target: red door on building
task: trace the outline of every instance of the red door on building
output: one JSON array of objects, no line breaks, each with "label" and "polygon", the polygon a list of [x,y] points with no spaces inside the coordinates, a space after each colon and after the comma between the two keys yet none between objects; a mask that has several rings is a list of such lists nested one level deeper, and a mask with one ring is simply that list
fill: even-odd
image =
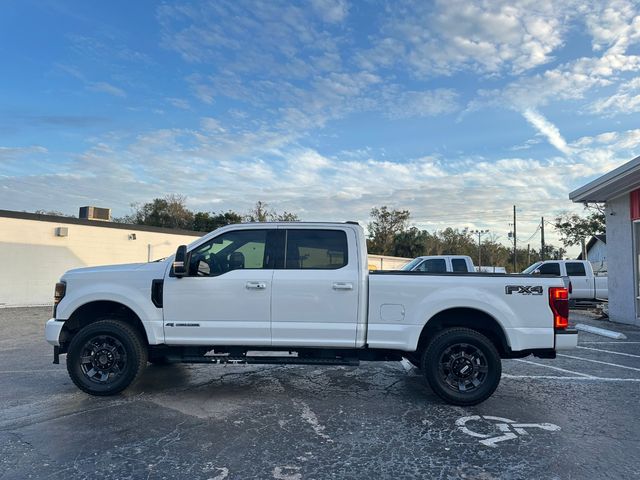
[{"label": "red door on building", "polygon": [[630,193],[630,215],[632,221],[636,220],[640,220],[640,189],[636,189]]}]

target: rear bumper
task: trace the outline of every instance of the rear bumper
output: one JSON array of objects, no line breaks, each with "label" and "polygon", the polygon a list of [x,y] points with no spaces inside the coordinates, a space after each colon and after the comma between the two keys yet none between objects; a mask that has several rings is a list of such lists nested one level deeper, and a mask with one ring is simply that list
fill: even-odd
[{"label": "rear bumper", "polygon": [[59,346],[60,344],[59,340],[61,331],[64,325],[64,321],[60,321],[52,318],[47,321],[45,328],[45,335],[46,341],[50,344],[54,346]]},{"label": "rear bumper", "polygon": [[575,329],[567,329],[560,332],[556,332],[555,337],[555,349],[556,351],[576,349],[578,342],[578,331]]}]

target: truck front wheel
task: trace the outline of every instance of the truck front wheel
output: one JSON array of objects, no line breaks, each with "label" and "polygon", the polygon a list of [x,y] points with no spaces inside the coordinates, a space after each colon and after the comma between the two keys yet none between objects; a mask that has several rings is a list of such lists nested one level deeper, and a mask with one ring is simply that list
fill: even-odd
[{"label": "truck front wheel", "polygon": [[147,350],[139,333],[128,324],[120,320],[106,319],[94,322],[83,328],[74,336],[69,346],[67,357],[67,370],[72,380],[78,388],[89,394],[101,396],[112,395],[120,392],[126,388],[136,379],[146,366],[147,358]]},{"label": "truck front wheel", "polygon": [[478,404],[487,399],[496,389],[500,381],[501,373],[501,360],[499,354],[491,341],[479,332],[465,328],[449,328],[438,333],[426,347],[422,356],[422,370],[430,386],[437,395],[447,402],[455,405],[466,406]]}]

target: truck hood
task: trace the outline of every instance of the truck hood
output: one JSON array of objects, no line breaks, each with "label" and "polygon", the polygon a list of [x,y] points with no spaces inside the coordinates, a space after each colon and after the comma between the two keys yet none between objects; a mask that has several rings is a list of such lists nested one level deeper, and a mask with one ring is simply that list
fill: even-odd
[{"label": "truck hood", "polygon": [[136,263],[88,267],[73,269],[68,271],[62,276],[62,280],[77,278],[99,277],[117,275],[125,275],[129,273],[146,274],[156,274],[162,277],[166,268],[166,260],[157,262],[143,263]]}]

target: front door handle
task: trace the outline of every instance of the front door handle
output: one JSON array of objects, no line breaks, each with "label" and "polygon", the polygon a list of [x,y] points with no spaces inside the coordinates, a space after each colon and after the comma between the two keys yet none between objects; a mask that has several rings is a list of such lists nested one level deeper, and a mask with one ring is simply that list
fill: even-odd
[{"label": "front door handle", "polygon": [[266,283],[262,282],[248,282],[247,281],[246,286],[247,289],[262,290],[266,289]]},{"label": "front door handle", "polygon": [[342,282],[336,282],[335,284],[334,282],[332,288],[335,290],[353,290],[353,285],[352,283]]}]

